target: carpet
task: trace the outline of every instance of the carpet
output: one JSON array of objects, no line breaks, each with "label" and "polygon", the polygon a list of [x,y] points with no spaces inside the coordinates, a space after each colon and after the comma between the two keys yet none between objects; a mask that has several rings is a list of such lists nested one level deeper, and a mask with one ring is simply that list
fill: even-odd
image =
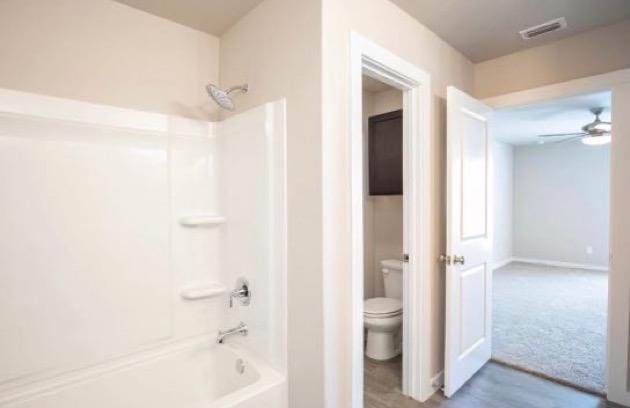
[{"label": "carpet", "polygon": [[608,272],[535,265],[515,262],[493,271],[493,360],[601,394],[606,392],[606,349]]}]

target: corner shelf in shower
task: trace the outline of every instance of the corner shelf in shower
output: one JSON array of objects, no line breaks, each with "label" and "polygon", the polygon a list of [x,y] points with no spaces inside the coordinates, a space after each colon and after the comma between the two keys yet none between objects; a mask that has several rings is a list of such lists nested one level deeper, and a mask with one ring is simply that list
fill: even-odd
[{"label": "corner shelf in shower", "polygon": [[214,214],[195,214],[193,215],[188,215],[180,217],[179,221],[181,226],[190,227],[208,227],[222,224],[226,221],[225,217]]},{"label": "corner shelf in shower", "polygon": [[226,293],[227,289],[225,285],[217,282],[204,282],[206,283],[201,283],[187,286],[181,289],[180,294],[183,299],[188,300],[198,300],[216,297],[220,296]]}]

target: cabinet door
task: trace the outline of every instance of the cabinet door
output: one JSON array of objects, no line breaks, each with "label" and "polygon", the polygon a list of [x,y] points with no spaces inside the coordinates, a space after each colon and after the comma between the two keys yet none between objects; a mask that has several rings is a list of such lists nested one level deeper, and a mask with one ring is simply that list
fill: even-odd
[{"label": "cabinet door", "polygon": [[370,117],[368,122],[369,150],[369,195],[399,195],[403,193],[403,154],[402,150],[403,138],[403,116],[402,109],[387,113]]}]

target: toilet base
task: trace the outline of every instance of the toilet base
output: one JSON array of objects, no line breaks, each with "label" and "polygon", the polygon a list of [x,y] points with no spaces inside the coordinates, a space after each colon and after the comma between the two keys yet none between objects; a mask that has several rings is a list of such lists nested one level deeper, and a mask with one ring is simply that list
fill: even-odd
[{"label": "toilet base", "polygon": [[391,359],[401,354],[401,350],[400,337],[397,332],[380,332],[368,330],[367,343],[365,351],[365,355],[372,360],[382,361]]}]

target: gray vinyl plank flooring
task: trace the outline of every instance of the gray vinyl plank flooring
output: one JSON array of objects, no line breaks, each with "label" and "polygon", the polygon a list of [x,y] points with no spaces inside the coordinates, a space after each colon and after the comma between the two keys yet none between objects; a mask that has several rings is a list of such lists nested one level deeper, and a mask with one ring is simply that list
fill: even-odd
[{"label": "gray vinyl plank flooring", "polygon": [[490,362],[450,399],[446,399],[440,391],[423,404],[402,395],[401,386],[402,361],[399,357],[389,362],[376,362],[365,359],[364,396],[364,408],[509,408],[617,408],[621,406],[606,401],[598,396],[590,394],[523,372]]}]

